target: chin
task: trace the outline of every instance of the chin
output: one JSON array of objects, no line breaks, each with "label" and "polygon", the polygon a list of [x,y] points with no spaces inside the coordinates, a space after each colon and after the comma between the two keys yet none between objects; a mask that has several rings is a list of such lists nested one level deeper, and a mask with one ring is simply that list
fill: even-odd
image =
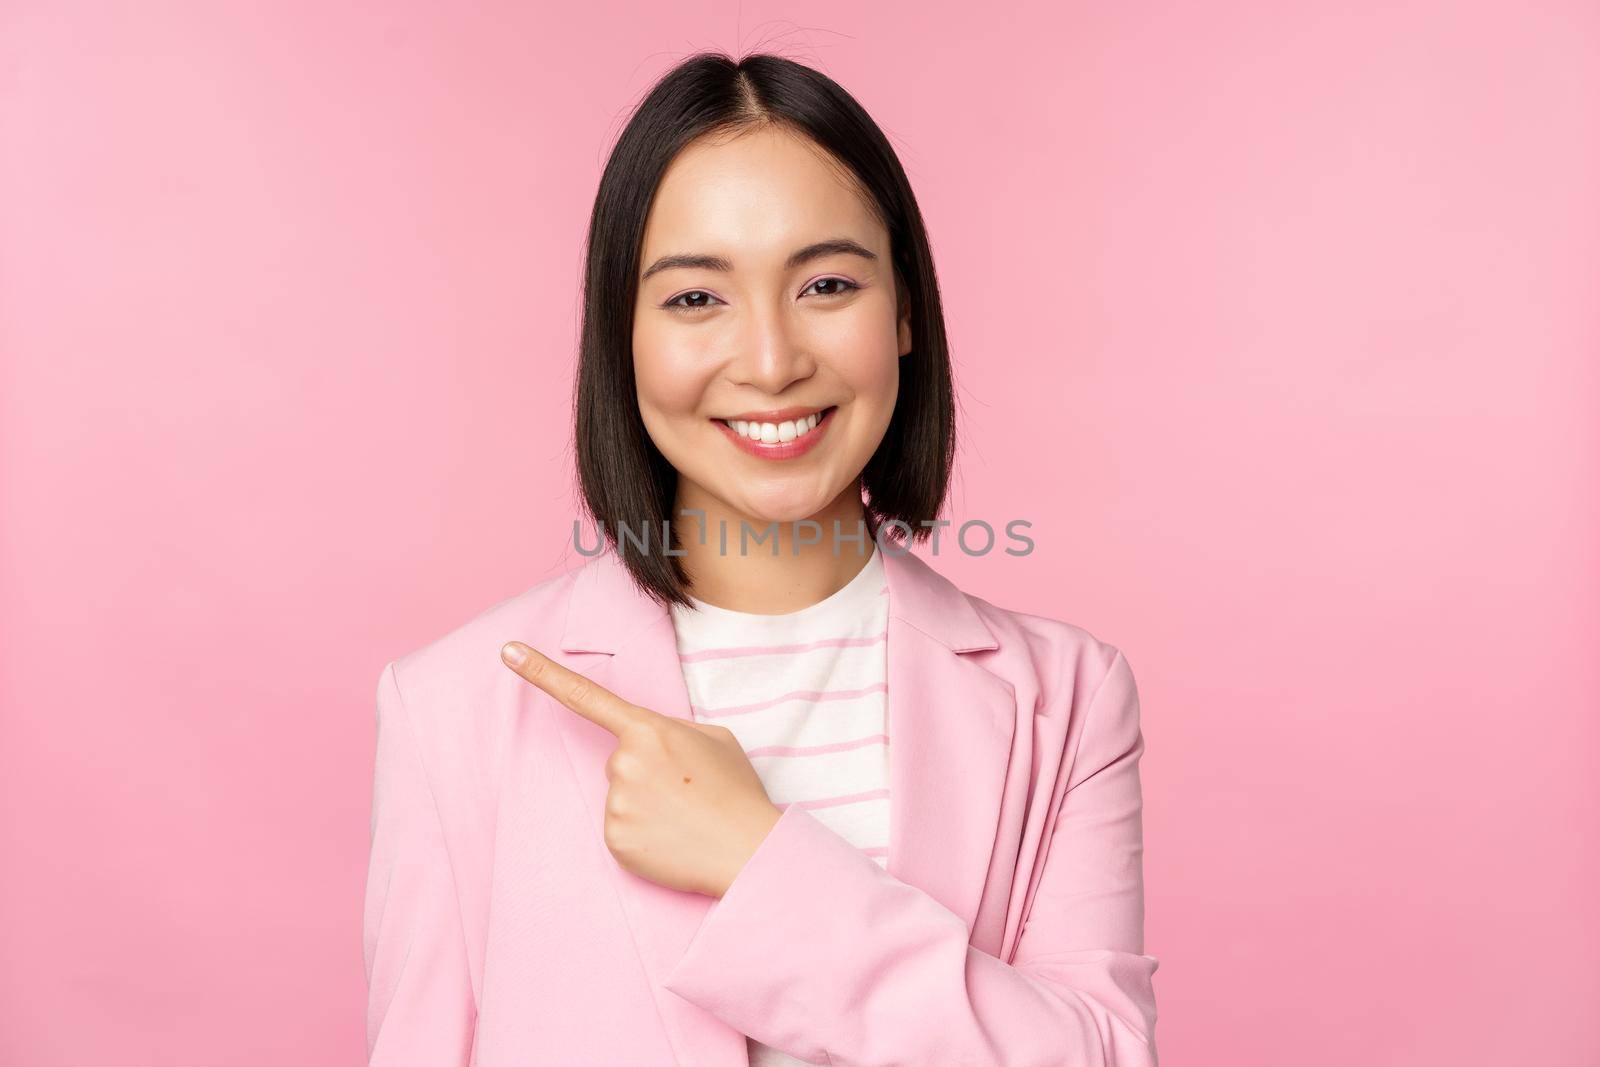
[{"label": "chin", "polygon": [[785,524],[799,521],[810,518],[822,509],[822,505],[791,508],[775,508],[747,509],[757,527],[772,523]]},{"label": "chin", "polygon": [[824,499],[798,501],[791,499],[784,502],[765,502],[747,501],[740,510],[750,517],[758,526],[770,523],[789,523],[811,518],[827,506],[828,501]]}]

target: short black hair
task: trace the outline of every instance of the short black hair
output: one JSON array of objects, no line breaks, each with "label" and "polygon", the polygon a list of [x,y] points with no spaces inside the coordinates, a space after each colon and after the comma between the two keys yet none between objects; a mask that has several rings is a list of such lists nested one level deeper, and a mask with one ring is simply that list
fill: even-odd
[{"label": "short black hair", "polygon": [[[861,473],[868,532],[898,519],[913,540],[925,539],[944,502],[955,451],[955,407],[948,344],[932,255],[919,208],[900,161],[882,131],[855,99],[830,77],[774,53],[752,53],[739,60],[716,51],[696,53],[663,76],[636,107],[612,150],[599,183],[588,228],[578,371],[574,405],[579,500],[644,592],[663,603],[687,604],[688,579],[679,558],[660,551],[660,532],[671,518],[678,474],[651,440],[638,410],[632,349],[633,317],[646,221],[661,177],[680,151],[702,135],[777,126],[810,139],[848,171],[888,232],[900,306],[908,302],[913,349],[901,359],[899,393],[885,436]],[[618,524],[649,535],[650,552],[617,535]]]}]

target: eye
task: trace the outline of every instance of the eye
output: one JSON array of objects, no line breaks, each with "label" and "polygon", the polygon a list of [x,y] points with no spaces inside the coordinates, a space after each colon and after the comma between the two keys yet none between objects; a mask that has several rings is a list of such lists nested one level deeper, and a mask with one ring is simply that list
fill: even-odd
[{"label": "eye", "polygon": [[808,290],[815,286],[833,283],[840,287],[831,291],[818,294],[824,296],[838,296],[861,287],[845,279],[837,277],[829,277],[820,279],[808,286]]},{"label": "eye", "polygon": [[695,312],[708,309],[711,305],[705,303],[683,304],[677,302],[690,297],[705,297],[711,300],[717,299],[702,290],[692,290],[673,297],[661,306],[666,309],[681,313],[686,312]]}]

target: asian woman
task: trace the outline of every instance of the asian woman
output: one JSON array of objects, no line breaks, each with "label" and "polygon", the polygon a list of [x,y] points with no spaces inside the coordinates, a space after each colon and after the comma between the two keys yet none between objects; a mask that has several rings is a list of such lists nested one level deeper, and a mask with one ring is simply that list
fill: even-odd
[{"label": "asian woman", "polygon": [[999,607],[956,586],[908,549],[937,534],[956,446],[952,373],[930,244],[905,173],[881,130],[845,90],[821,73],[779,56],[698,54],[669,72],[637,107],[605,166],[590,219],[574,427],[581,506],[602,535],[592,559],[501,602],[383,668],[377,687],[378,744],[364,928],[369,1062],[375,1065],[950,1065],[1154,1067],[1155,956],[1144,954],[1139,702],[1127,657],[1079,625]]}]

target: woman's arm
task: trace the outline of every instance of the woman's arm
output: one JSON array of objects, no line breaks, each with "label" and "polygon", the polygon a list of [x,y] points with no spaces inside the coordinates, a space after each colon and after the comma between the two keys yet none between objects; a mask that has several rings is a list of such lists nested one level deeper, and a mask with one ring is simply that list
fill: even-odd
[{"label": "woman's arm", "polygon": [[377,690],[377,736],[369,867],[366,885],[363,936],[368,998],[366,1028],[369,1064],[379,1067],[404,1063],[464,1067],[470,1060],[476,1012],[469,974],[458,900],[442,828],[412,727],[399,690],[392,662],[382,671]]},{"label": "woman's arm", "polygon": [[790,805],[723,897],[714,904],[664,986],[764,1043],[841,1067],[918,1063],[1010,1067],[1155,1067],[1153,974],[1160,961],[1143,953],[1142,808],[1138,764],[1143,748],[1137,692],[1131,670],[1119,650],[1087,707],[1088,718],[1012,965],[973,947],[965,923],[926,893],[895,878],[798,805]]}]

